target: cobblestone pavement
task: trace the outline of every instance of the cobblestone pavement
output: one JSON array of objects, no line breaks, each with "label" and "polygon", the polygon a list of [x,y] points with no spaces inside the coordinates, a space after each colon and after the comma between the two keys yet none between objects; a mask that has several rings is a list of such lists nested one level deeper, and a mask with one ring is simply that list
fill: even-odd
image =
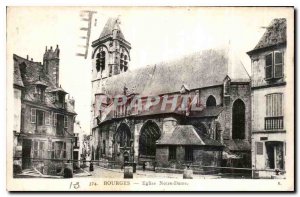
[{"label": "cobblestone pavement", "polygon": [[[94,166],[94,171],[89,173],[93,174],[92,175],[92,177],[106,178],[123,178],[123,170],[119,169],[108,169],[97,166]],[[163,173],[156,173],[153,171],[147,171],[137,170],[137,172],[133,174],[134,178],[166,178],[179,179],[183,179],[183,174]],[[195,175],[194,173],[193,178],[196,179],[215,179],[220,178],[220,176],[214,175]],[[86,168],[87,171],[90,169]]]}]

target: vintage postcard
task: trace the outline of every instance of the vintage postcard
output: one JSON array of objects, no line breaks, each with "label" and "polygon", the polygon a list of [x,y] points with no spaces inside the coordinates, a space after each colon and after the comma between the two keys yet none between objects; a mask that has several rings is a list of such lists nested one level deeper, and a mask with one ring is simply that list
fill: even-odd
[{"label": "vintage postcard", "polygon": [[21,7],[7,6],[7,66],[7,190],[12,191],[294,191],[294,7],[288,7]]}]

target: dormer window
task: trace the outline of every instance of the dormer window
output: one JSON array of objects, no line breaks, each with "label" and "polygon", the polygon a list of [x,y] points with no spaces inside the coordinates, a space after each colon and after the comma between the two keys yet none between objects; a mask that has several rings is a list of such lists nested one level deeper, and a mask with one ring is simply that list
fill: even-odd
[{"label": "dormer window", "polygon": [[41,87],[36,87],[36,90],[37,98],[40,102],[44,102],[45,96],[45,89]]},{"label": "dormer window", "polygon": [[283,76],[283,53],[279,51],[275,51],[271,53],[270,53],[265,56],[265,63],[266,61],[265,68],[265,79],[268,80],[282,78]]},{"label": "dormer window", "polygon": [[39,79],[33,84],[35,89],[34,90],[34,95],[37,101],[42,102],[46,101],[45,100],[45,90],[47,87],[47,86],[43,81],[42,83],[41,79],[39,75]]},{"label": "dormer window", "polygon": [[56,104],[54,105],[58,105],[56,106],[60,108],[65,108],[65,95],[68,93],[64,91],[61,87],[60,85],[60,87],[50,91],[52,94],[52,102]]},{"label": "dormer window", "polygon": [[63,94],[58,94],[58,101],[61,105],[62,103],[62,106],[64,106],[65,100],[65,95]]}]

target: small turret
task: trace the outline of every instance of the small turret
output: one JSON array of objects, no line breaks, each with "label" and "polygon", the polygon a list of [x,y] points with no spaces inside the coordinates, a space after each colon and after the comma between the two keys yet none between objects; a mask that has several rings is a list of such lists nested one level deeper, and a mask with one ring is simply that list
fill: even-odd
[{"label": "small turret", "polygon": [[49,75],[51,79],[53,84],[57,87],[58,87],[59,81],[59,56],[60,50],[58,45],[57,45],[55,50],[53,51],[52,45],[49,50],[46,45],[45,52],[43,58],[43,64],[45,72]]}]

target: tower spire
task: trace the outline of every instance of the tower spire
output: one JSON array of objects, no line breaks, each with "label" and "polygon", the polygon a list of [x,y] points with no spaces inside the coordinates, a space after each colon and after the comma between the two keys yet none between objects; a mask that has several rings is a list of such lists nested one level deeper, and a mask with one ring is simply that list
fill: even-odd
[{"label": "tower spire", "polygon": [[121,22],[120,21],[120,16],[112,18],[112,17],[108,19],[101,33],[99,38],[92,43],[92,47],[94,48],[93,57],[94,61],[93,70],[93,79],[101,79],[115,75],[117,75],[128,70],[129,63],[130,59],[130,54],[131,44],[125,40],[125,38],[120,27]]}]

